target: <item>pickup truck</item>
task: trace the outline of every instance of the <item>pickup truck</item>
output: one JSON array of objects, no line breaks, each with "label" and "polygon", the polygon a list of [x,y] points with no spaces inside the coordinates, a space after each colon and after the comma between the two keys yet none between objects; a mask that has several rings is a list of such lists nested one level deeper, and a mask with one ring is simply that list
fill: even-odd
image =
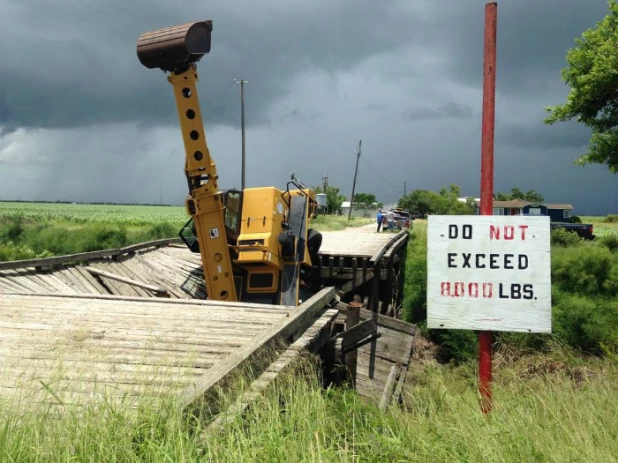
[{"label": "pickup truck", "polygon": [[[588,240],[594,240],[595,236],[593,233],[594,229],[592,224],[588,224],[574,223],[569,217],[568,221],[560,222],[550,222],[550,230],[560,229],[564,229],[568,231],[576,233],[580,238]],[[528,216],[533,216],[535,215],[523,214],[521,215]]]},{"label": "pickup truck", "polygon": [[588,240],[592,240],[596,237],[593,233],[593,224],[587,224],[564,222],[550,222],[550,229],[553,230],[562,228],[568,231],[576,233],[581,238]]}]

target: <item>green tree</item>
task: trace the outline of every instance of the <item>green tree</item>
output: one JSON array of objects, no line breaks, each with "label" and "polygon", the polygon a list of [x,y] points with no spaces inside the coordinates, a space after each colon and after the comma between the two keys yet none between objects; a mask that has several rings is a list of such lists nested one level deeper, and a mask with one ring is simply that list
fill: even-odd
[{"label": "green tree", "polygon": [[382,207],[382,204],[377,202],[376,196],[374,194],[366,193],[359,193],[355,194],[353,199],[352,204],[356,209],[363,209],[364,216],[367,216],[367,210],[372,208],[375,204],[376,207]]},{"label": "green tree", "polygon": [[[342,204],[345,199],[345,196],[341,195],[339,188],[331,185],[328,185],[326,189],[327,205],[327,213],[332,214],[336,213],[341,207]],[[315,193],[324,193],[324,187],[318,186],[314,188]]]},{"label": "green tree", "polygon": [[438,193],[426,190],[414,190],[414,191],[402,198],[398,202],[398,206],[406,210],[419,213],[424,216],[433,212],[436,194]]},{"label": "green tree", "polygon": [[530,202],[535,204],[539,204],[544,202],[544,197],[539,193],[534,190],[530,190],[525,193],[524,199]]},{"label": "green tree", "polygon": [[536,204],[543,203],[544,197],[538,192],[534,190],[530,190],[524,193],[523,191],[518,188],[512,188],[510,193],[504,194],[506,193],[497,192],[494,196],[494,200],[499,201],[506,201],[520,199],[528,201]]},{"label": "green tree", "polygon": [[469,215],[474,213],[474,207],[470,201],[463,202],[459,200],[460,196],[460,186],[452,184],[447,188],[442,188],[439,192],[424,190],[415,190],[398,201],[398,206],[404,209],[414,212],[418,212],[424,216],[428,214],[451,215]]},{"label": "green tree", "polygon": [[551,114],[543,120],[547,124],[553,124],[559,121],[566,121],[574,119],[592,129],[592,133],[588,151],[575,160],[576,164],[583,165],[591,163],[606,164],[611,172],[618,173],[618,5],[615,0],[608,0],[609,12],[596,26],[585,31],[580,38],[575,39],[575,47],[568,50],[566,56],[568,66],[561,71],[562,79],[571,87],[565,104],[547,107],[546,111]]}]

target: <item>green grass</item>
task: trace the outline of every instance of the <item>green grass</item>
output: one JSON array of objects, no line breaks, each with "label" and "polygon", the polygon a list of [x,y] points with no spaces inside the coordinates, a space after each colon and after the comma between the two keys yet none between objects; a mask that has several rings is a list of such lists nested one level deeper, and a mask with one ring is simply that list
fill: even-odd
[{"label": "green grass", "polygon": [[603,237],[607,235],[618,235],[618,221],[614,222],[607,222],[607,216],[580,216],[583,223],[593,224],[594,228],[594,234],[598,237]]},{"label": "green grass", "polygon": [[537,461],[550,462],[614,462],[618,453],[618,384],[615,364],[571,365],[567,362],[536,358],[523,361],[502,360],[494,372],[494,409],[490,415],[483,415],[479,409],[474,367],[467,365],[457,368],[440,366],[432,362],[417,366],[404,393],[403,405],[383,412],[362,400],[352,391],[344,389],[322,390],[314,364],[299,365],[265,393],[243,420],[237,419],[217,433],[201,438],[201,424],[190,421],[178,412],[172,400],[144,401],[136,413],[120,405],[109,405],[96,409],[87,406],[59,417],[43,406],[24,414],[5,409],[0,410],[0,457],[2,461],[177,462],[458,462],[494,461],[507,462]]},{"label": "green grass", "polygon": [[101,205],[79,204],[43,203],[0,202],[0,218],[9,216],[20,215],[28,220],[41,221],[51,221],[68,224],[104,223],[121,223],[127,226],[136,226],[151,225],[163,222],[167,222],[179,224],[185,223],[188,219],[184,206],[150,206],[128,205]]},{"label": "green grass", "polygon": [[[178,232],[188,220],[184,207],[153,206],[98,205],[43,203],[22,203],[0,202],[0,261],[18,260],[71,254],[106,249],[116,248],[156,239],[178,237]],[[350,218],[339,216],[323,216],[314,220],[311,226],[319,231],[342,230],[348,227],[357,227],[371,223],[374,219],[362,218]]]},{"label": "green grass", "polygon": [[375,222],[375,218],[369,218],[351,217],[349,220],[347,216],[321,215],[311,221],[310,227],[320,231],[339,231],[347,228],[364,226]]}]

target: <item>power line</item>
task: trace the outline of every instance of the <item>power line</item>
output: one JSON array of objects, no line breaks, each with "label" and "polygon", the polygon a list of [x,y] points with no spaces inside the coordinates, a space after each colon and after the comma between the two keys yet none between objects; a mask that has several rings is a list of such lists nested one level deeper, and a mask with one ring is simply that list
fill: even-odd
[{"label": "power line", "polygon": [[315,130],[320,133],[331,141],[346,149],[346,150],[350,148],[350,146],[345,144],[342,142],[332,137],[314,125],[309,122],[304,118],[296,111],[291,109],[280,103],[276,102],[276,104],[280,106],[284,109],[288,111],[292,115],[296,117],[309,126]]},{"label": "power line", "polygon": [[394,188],[400,189],[396,186],[394,184],[387,180],[375,170],[367,160],[366,160],[364,156],[360,156],[363,160],[374,173],[382,180]]}]

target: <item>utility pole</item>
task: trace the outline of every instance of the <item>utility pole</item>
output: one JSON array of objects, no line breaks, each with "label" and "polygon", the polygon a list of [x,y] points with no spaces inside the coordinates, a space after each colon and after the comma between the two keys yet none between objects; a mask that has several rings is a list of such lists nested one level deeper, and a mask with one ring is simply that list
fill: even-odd
[{"label": "utility pole", "polygon": [[242,144],[242,148],[241,181],[241,189],[244,190],[245,188],[245,121],[244,98],[244,84],[251,82],[248,80],[240,80],[234,79],[234,82],[240,84],[241,92],[241,122]]},{"label": "utility pole", "polygon": [[324,188],[323,192],[325,193],[327,192],[328,182],[328,174],[327,172],[323,178],[322,176],[323,184],[323,188]]},{"label": "utility pole", "polygon": [[350,206],[348,219],[350,219],[352,210],[353,200],[355,192],[355,188],[357,177],[358,169],[358,165],[361,154],[361,146],[362,140],[359,140],[357,157],[356,164],[354,179],[353,183],[352,194],[350,200]]},{"label": "utility pole", "polygon": [[405,199],[406,193],[406,181],[404,181],[404,186],[403,195]]}]

